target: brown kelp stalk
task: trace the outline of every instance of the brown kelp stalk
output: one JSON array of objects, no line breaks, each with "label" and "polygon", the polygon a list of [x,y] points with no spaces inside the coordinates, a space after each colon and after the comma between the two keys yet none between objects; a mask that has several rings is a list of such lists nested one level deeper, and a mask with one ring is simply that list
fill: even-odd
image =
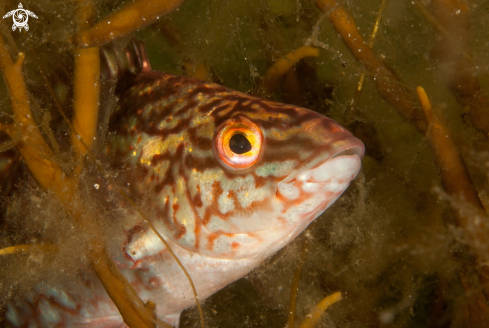
[{"label": "brown kelp stalk", "polygon": [[[426,19],[436,27],[441,26],[443,29],[437,28],[442,36],[439,41],[438,46],[434,49],[439,49],[435,55],[445,73],[450,78],[444,79],[459,103],[467,109],[468,115],[474,127],[483,132],[486,137],[489,137],[489,99],[482,89],[478,80],[474,73],[476,68],[461,50],[467,47],[470,24],[470,11],[467,3],[460,0],[436,0],[431,3],[434,17]],[[416,0],[416,7],[420,9],[421,13],[425,13],[423,5]]]},{"label": "brown kelp stalk", "polygon": [[[96,136],[97,130],[97,123],[100,99],[100,59],[98,46],[84,49],[77,47],[74,53],[74,99],[73,106],[74,114],[72,123],[75,130],[79,133],[79,137],[85,141],[87,147],[90,149]],[[91,26],[93,22],[93,6],[92,1],[80,1],[78,3],[77,13],[78,29],[82,30]],[[72,130],[71,132],[71,143],[76,153],[81,156],[77,160],[77,168],[80,174],[82,166],[82,158],[86,155],[87,150]]]},{"label": "brown kelp stalk", "polygon": [[[1,124],[2,130],[12,137],[18,128],[21,136],[15,145],[25,160],[28,167],[40,186],[58,194],[61,201],[70,201],[73,197],[73,192],[76,188],[76,183],[74,179],[66,176],[62,171],[54,162],[54,153],[44,140],[32,116],[22,71],[22,66],[25,55],[22,53],[17,54],[17,60],[14,62],[11,57],[4,42],[3,37],[0,36],[0,69],[4,77],[10,96],[13,114],[15,122],[11,124]],[[60,192],[64,189],[66,189],[65,193]]]},{"label": "brown kelp stalk", "polygon": [[[373,48],[373,45],[377,34],[381,19],[383,10],[384,10],[386,0],[382,0],[376,19],[372,32],[370,36],[368,44],[371,49]],[[365,74],[366,73],[362,73],[360,76],[359,81],[357,85],[357,89],[355,91],[355,95],[351,103],[351,109],[354,110],[357,106],[361,96]]]},{"label": "brown kelp stalk", "polygon": [[438,116],[433,110],[430,102],[423,88],[418,86],[417,91],[419,99],[427,119],[428,125],[426,136],[433,153],[435,162],[439,169],[442,184],[445,191],[456,200],[465,206],[455,206],[455,214],[460,225],[464,229],[465,237],[467,241],[475,253],[479,264],[485,264],[489,259],[489,246],[487,240],[489,233],[488,219],[484,208],[480,200],[477,192],[471,180],[464,162],[451,136],[451,132],[442,122]]},{"label": "brown kelp stalk", "polygon": [[335,303],[341,300],[342,296],[341,292],[336,292],[321,300],[312,310],[306,317],[306,318],[300,326],[299,328],[313,328],[318,322],[321,317],[328,308]]},{"label": "brown kelp stalk", "polygon": [[345,8],[334,0],[317,0],[316,3],[320,10],[327,14],[332,24],[354,56],[366,69],[371,74],[375,77],[375,84],[380,95],[406,119],[412,122],[420,132],[426,131],[426,121],[420,109],[416,104],[416,99],[411,93],[399,80],[387,65],[379,60],[374,54],[372,50],[360,34],[352,16]]},{"label": "brown kelp stalk", "polygon": [[98,22],[93,27],[81,31],[75,38],[75,43],[81,47],[91,47],[104,45],[117,38],[128,35],[142,28],[151,24],[161,17],[171,12],[180,6],[183,0],[137,0],[123,7],[108,17]]},{"label": "brown kelp stalk", "polygon": [[294,275],[291,287],[289,306],[289,313],[287,327],[293,328],[294,326],[296,307],[296,300],[298,287],[303,266],[305,262],[307,255],[309,243],[309,237],[306,231],[306,235],[302,243],[301,251],[299,260],[298,260],[296,268],[294,272]]},{"label": "brown kelp stalk", "polygon": [[422,87],[417,87],[417,93],[428,123],[428,128],[426,132],[426,136],[433,153],[435,162],[439,168],[442,184],[445,190],[451,195],[458,197],[468,203],[472,208],[473,214],[481,219],[480,226],[473,232],[473,225],[475,221],[467,216],[467,213],[461,209],[456,212],[459,223],[466,231],[476,233],[472,236],[466,236],[471,239],[476,238],[473,242],[484,248],[480,250],[479,258],[483,261],[487,261],[489,256],[485,240],[489,235],[485,220],[487,220],[485,210],[479,198],[463,160],[451,136],[451,132],[442,122],[436,113],[433,109],[426,93]]},{"label": "brown kelp stalk", "polygon": [[258,84],[254,94],[263,95],[270,94],[274,92],[278,85],[279,79],[283,76],[300,60],[306,57],[319,57],[319,49],[309,46],[302,46],[287,54],[283,57],[276,61],[267,71],[262,78],[262,82]]},{"label": "brown kelp stalk", "polygon": [[482,327],[481,322],[488,319],[489,309],[485,302],[489,295],[488,291],[489,275],[488,265],[489,255],[489,246],[487,240],[489,233],[488,218],[462,158],[452,138],[450,130],[443,123],[432,106],[425,91],[422,87],[417,87],[417,93],[428,123],[426,134],[427,140],[433,153],[435,163],[439,169],[442,184],[452,201],[452,208],[459,224],[463,229],[465,241],[475,254],[478,267],[479,276],[485,296],[480,290],[474,290],[462,273],[461,280],[468,299],[467,304],[470,314],[466,321],[470,322],[472,327]]},{"label": "brown kelp stalk", "polygon": [[38,251],[38,252],[49,253],[56,253],[58,248],[54,245],[48,244],[44,245],[19,245],[7,247],[3,249],[0,249],[0,256],[5,255],[15,254],[19,254],[32,253]]}]

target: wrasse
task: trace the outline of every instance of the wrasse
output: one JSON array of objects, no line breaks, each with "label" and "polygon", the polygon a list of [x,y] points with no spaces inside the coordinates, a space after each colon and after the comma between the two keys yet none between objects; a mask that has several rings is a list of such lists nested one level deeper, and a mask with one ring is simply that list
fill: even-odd
[{"label": "wrasse", "polygon": [[[110,122],[104,154],[112,167],[119,170],[118,181],[138,203],[170,245],[193,279],[200,301],[251,271],[265,259],[289,243],[341,195],[358,173],[364,153],[363,143],[334,121],[308,109],[250,96],[219,85],[181,76],[175,76],[151,70],[143,44],[133,41],[126,53],[128,64],[122,69],[113,68],[113,74],[119,76],[116,93],[120,100]],[[135,212],[130,219],[132,226],[126,228],[122,244],[113,245],[115,262],[143,300],[155,302],[157,318],[177,327],[181,311],[196,304],[187,278],[156,236]],[[6,324],[15,327],[126,327],[120,315],[95,275],[91,275],[90,288],[76,293],[59,288],[40,289],[37,298],[21,308],[9,305],[6,315]]]}]

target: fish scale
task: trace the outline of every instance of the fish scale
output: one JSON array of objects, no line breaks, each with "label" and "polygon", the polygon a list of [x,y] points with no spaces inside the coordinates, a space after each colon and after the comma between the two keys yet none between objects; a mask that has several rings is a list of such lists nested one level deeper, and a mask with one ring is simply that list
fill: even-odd
[{"label": "fish scale", "polygon": [[[248,273],[268,257],[291,241],[340,196],[358,172],[364,151],[362,143],[334,121],[308,109],[250,96],[213,83],[152,71],[147,61],[143,44],[133,41],[127,50],[138,55],[127,55],[134,69],[122,68],[117,74],[119,81],[116,92],[120,100],[110,120],[109,131],[102,154],[112,168],[118,171],[117,181],[140,206],[189,272],[201,300]],[[157,317],[177,327],[181,311],[195,304],[192,291],[185,276],[158,238],[135,213],[130,213],[124,222],[129,222],[122,244],[112,245],[116,263],[144,302],[150,300],[155,303]],[[38,311],[38,327],[54,324],[70,326],[85,325],[101,327],[124,326],[119,313],[94,275],[84,272],[91,287],[80,293],[53,289],[42,306],[9,307],[7,318],[15,326],[23,326],[22,313]],[[228,140],[237,133],[245,137],[250,150],[241,154],[233,152]],[[68,304],[78,304],[74,310]]]}]

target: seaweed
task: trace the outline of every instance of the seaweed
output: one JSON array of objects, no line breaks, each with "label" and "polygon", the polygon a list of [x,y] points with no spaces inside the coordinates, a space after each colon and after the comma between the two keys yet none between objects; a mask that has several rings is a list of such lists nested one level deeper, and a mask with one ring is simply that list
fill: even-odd
[{"label": "seaweed", "polygon": [[[362,171],[347,192],[293,243],[265,262],[251,274],[202,303],[206,326],[222,327],[291,327],[291,288],[297,290],[294,322],[302,322],[322,299],[340,290],[343,298],[325,313],[315,327],[482,327],[488,324],[487,220],[489,151],[488,146],[487,70],[488,4],[482,1],[352,1],[224,0],[171,2],[173,10],[153,11],[148,20],[108,19],[123,8],[135,9],[136,4],[116,0],[85,2],[41,0],[22,3],[40,18],[29,20],[30,31],[10,32],[9,21],[3,19],[0,61],[7,86],[0,84],[0,150],[1,201],[0,248],[19,253],[0,256],[0,307],[31,297],[34,286],[64,283],[87,289],[82,272],[93,270],[93,259],[87,249],[95,248],[91,235],[98,235],[102,258],[114,251],[103,247],[106,239],[119,237],[127,213],[133,210],[126,199],[123,207],[112,206],[123,197],[115,191],[108,199],[99,199],[95,184],[104,189],[111,185],[87,155],[87,147],[96,156],[105,139],[104,130],[114,105],[113,82],[104,77],[97,86],[98,46],[109,41],[122,43],[133,32],[146,43],[153,69],[196,76],[242,91],[305,106],[341,122],[366,144]],[[201,325],[197,308],[184,311],[180,327],[196,327]],[[57,180],[76,176],[76,193],[62,193]],[[7,0],[1,7],[4,13],[19,6],[17,2]],[[92,121],[76,115],[91,105]],[[88,147],[78,144],[77,131]],[[108,175],[118,174],[101,163]],[[62,111],[75,128],[70,130]],[[151,303],[143,310],[151,316]],[[301,250],[307,238],[307,251]]]}]

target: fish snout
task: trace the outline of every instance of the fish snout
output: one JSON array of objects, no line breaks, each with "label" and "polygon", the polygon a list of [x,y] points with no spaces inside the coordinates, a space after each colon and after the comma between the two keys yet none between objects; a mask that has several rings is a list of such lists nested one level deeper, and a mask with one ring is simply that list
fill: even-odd
[{"label": "fish snout", "polygon": [[[324,142],[314,153],[291,172],[281,183],[288,183],[296,179],[301,175],[313,176],[320,179],[316,181],[325,181],[325,177],[330,168],[331,170],[334,163],[340,163],[345,166],[339,168],[343,176],[347,172],[354,172],[353,180],[360,169],[360,163],[364,156],[365,150],[364,143],[355,137],[348,131],[333,121],[336,126],[334,133],[336,137],[332,138],[330,133]],[[358,164],[352,167],[348,164],[350,162]]]},{"label": "fish snout", "polygon": [[[331,205],[346,189],[359,172],[364,154],[364,144],[342,127],[340,137],[326,143],[278,184],[277,193],[278,198],[283,200],[284,208],[284,217],[289,222],[296,222],[296,224],[307,224],[319,215]],[[296,205],[293,207],[289,206],[290,202]]]}]

